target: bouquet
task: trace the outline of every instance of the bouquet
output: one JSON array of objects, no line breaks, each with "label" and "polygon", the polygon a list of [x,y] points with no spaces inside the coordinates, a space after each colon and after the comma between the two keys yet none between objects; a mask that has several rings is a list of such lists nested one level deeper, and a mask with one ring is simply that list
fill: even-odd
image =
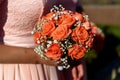
[{"label": "bouquet", "polygon": [[69,60],[70,59],[74,61],[78,60],[84,57],[86,52],[92,47],[93,42],[95,34],[93,30],[92,32],[92,27],[90,21],[88,17],[88,15],[82,14],[68,10],[67,10],[63,7],[60,4],[58,7],[56,6],[53,7],[48,14],[45,15],[40,18],[39,19],[36,24],[33,30],[34,40],[35,44],[37,45],[35,49],[34,49],[36,53],[40,55],[41,58],[46,59],[51,59],[56,60],[59,62],[61,62],[61,66],[58,66],[59,69],[66,69],[70,67]]}]

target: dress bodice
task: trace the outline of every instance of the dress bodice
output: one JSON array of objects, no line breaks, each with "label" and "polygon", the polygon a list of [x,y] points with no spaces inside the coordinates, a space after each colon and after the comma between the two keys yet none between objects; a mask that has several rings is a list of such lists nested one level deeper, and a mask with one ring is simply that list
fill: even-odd
[{"label": "dress bodice", "polygon": [[[30,47],[34,47],[33,37],[31,33],[32,30],[36,22],[37,18],[43,14],[44,7],[46,3],[46,0],[10,0],[5,2],[1,5],[4,5],[4,8],[1,10],[7,10],[5,11],[1,11],[4,13],[0,13],[0,14],[5,15],[1,18],[5,20],[3,29],[4,33],[4,37],[3,38],[4,44],[9,45],[15,46]],[[53,3],[49,4],[52,5],[52,4]]]},{"label": "dress bodice", "polygon": [[[2,22],[3,29],[4,35],[3,39],[4,43],[4,44],[9,45],[15,46],[28,47],[33,47],[35,46],[33,40],[33,35],[31,34],[31,30],[32,31],[37,19],[38,19],[39,16],[43,15],[43,13],[47,13],[49,10],[53,5],[54,4],[61,4],[60,0],[5,0],[3,4],[1,5],[4,7],[0,8],[0,15],[3,15],[1,16],[0,17],[3,20],[1,21],[0,22]],[[72,0],[67,0],[62,2],[63,6],[67,1],[70,3],[68,4],[73,4],[72,1]],[[73,7],[71,8],[72,10],[73,8]],[[67,7],[70,8],[69,6]]]}]

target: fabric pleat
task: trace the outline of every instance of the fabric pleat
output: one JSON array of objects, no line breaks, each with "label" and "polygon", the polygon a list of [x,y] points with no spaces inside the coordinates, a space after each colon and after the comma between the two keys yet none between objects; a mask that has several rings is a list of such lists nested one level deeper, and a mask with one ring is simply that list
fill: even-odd
[{"label": "fabric pleat", "polygon": [[30,67],[31,79],[34,80],[39,80],[39,75],[38,74],[36,65],[32,64],[30,64],[29,69]]},{"label": "fabric pleat", "polygon": [[0,80],[3,80],[4,74],[3,76],[4,70],[3,65],[1,63],[0,65]]},{"label": "fabric pleat", "polygon": [[[21,80],[20,72],[19,65],[20,64],[15,64],[15,80]],[[13,63],[13,65],[14,65],[14,64]]]},{"label": "fabric pleat", "polygon": [[28,64],[21,64],[19,65],[20,67],[20,72],[21,80],[32,80],[32,78],[30,77],[32,77],[30,72],[30,68]]},{"label": "fabric pleat", "polygon": [[0,64],[0,80],[72,80],[72,75],[69,73],[71,73],[69,69],[68,70],[58,71],[56,67],[43,64]]},{"label": "fabric pleat", "polygon": [[4,71],[3,76],[4,74],[4,80],[14,80],[15,72],[15,66],[10,64],[4,64]]},{"label": "fabric pleat", "polygon": [[39,78],[39,80],[47,80],[45,74],[43,65],[38,64],[37,66],[37,70]]}]

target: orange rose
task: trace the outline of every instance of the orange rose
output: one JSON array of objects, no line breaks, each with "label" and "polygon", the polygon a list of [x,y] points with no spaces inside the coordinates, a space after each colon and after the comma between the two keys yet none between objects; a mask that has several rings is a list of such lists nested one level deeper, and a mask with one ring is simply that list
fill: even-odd
[{"label": "orange rose", "polygon": [[75,24],[75,18],[73,17],[69,14],[64,14],[66,15],[61,15],[60,17],[56,22],[57,25],[62,25],[60,24],[66,25],[70,28],[73,24],[74,22]]},{"label": "orange rose", "polygon": [[58,20],[57,20],[54,22],[58,25],[61,25],[65,17],[65,15],[61,15]]},{"label": "orange rose", "polygon": [[82,27],[77,27],[73,30],[72,34],[72,38],[73,40],[82,44],[88,39],[88,35],[89,35],[85,28],[81,26]]},{"label": "orange rose", "polygon": [[65,15],[64,19],[63,20],[62,24],[66,25],[70,28],[73,24],[74,22],[75,24],[75,18],[70,15]]},{"label": "orange rose", "polygon": [[61,47],[59,45],[55,44],[51,44],[49,48],[48,48],[46,53],[45,54],[48,58],[56,60],[59,60],[61,57],[63,53],[61,49],[60,50]]},{"label": "orange rose", "polygon": [[38,44],[37,43],[37,39],[40,39],[41,35],[41,33],[37,31],[36,33],[35,31],[34,38],[34,43]]},{"label": "orange rose", "polygon": [[68,29],[67,25],[59,25],[54,31],[51,35],[52,36],[54,40],[62,40],[68,37],[69,35],[72,31],[69,29]]},{"label": "orange rose", "polygon": [[83,57],[84,57],[86,49],[84,48],[86,47],[81,47],[77,44],[73,44],[73,46],[72,47],[68,49],[68,56],[69,56],[73,59],[79,59]]},{"label": "orange rose", "polygon": [[79,12],[74,12],[73,17],[82,22],[83,22],[84,19],[82,14],[78,13]]},{"label": "orange rose", "polygon": [[55,26],[53,22],[51,21],[49,21],[45,23],[42,27],[42,33],[41,31],[42,35],[44,35],[50,36],[50,34],[55,30]]}]

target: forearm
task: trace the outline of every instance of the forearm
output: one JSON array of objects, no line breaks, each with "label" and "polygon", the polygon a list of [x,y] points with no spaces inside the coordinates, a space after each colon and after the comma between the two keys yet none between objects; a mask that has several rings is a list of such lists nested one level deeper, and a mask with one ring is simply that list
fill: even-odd
[{"label": "forearm", "polygon": [[39,56],[35,53],[34,52],[32,48],[25,48],[17,47],[2,45],[0,45],[0,63],[34,63],[39,62],[38,58]]},{"label": "forearm", "polygon": [[47,59],[48,60],[45,60],[41,58],[40,57],[39,55],[34,52],[33,48],[27,48],[17,47],[2,45],[0,45],[0,63],[12,63],[10,64],[15,63],[23,64],[27,63],[42,64],[52,65],[53,66],[57,66],[58,64],[56,61]]}]

